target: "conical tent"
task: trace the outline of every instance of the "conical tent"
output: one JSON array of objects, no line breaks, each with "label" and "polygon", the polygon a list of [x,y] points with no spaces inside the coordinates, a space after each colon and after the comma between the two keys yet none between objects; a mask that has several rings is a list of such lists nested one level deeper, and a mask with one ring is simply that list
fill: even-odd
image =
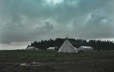
[{"label": "conical tent", "polygon": [[74,47],[68,40],[68,39],[64,41],[64,42],[58,51],[59,52],[64,52],[73,53],[77,53],[77,51],[78,53],[77,48]]}]

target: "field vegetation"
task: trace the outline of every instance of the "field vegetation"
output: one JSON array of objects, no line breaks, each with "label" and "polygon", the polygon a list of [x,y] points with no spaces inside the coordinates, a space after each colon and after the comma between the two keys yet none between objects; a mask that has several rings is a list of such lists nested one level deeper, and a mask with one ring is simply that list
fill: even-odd
[{"label": "field vegetation", "polygon": [[72,61],[87,60],[95,60],[110,59],[114,59],[114,51],[108,51],[108,50],[97,52],[99,51],[80,53],[59,53],[55,51],[48,51],[44,50],[36,51],[22,50],[1,50],[0,53],[0,62],[27,62],[31,61],[44,62],[57,62]]}]

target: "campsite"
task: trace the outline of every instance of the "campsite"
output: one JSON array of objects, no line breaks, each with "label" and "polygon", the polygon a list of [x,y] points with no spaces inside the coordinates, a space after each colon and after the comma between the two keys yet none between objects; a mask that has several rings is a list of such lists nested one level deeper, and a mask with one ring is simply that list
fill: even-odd
[{"label": "campsite", "polygon": [[[78,48],[74,47],[71,42],[67,39],[64,39],[63,45],[62,43],[60,47],[57,51],[56,48],[57,47],[50,47],[46,49],[48,50],[38,49],[37,47],[29,46],[24,50],[1,50],[0,53],[0,72],[77,72],[75,71],[80,72],[113,72],[114,70],[114,50],[93,50],[93,48],[89,46],[82,46]],[[80,50],[83,50],[83,52],[80,52]]]},{"label": "campsite", "polygon": [[0,72],[114,72],[114,0],[0,0]]}]

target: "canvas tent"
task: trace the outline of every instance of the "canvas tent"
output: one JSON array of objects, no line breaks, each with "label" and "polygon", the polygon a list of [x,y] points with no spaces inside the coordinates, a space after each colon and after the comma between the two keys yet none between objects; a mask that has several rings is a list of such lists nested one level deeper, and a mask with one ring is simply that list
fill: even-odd
[{"label": "canvas tent", "polygon": [[78,51],[89,52],[89,51],[93,51],[94,49],[90,46],[82,46],[78,48]]},{"label": "canvas tent", "polygon": [[30,46],[25,49],[27,50],[39,50],[39,49],[33,46]]},{"label": "canvas tent", "polygon": [[56,50],[56,47],[50,47],[48,48],[46,49],[48,50]]},{"label": "canvas tent", "polygon": [[77,53],[78,51],[76,50],[78,49],[74,47],[68,40],[69,39],[66,39],[58,51],[59,52],[64,52],[73,53]]}]

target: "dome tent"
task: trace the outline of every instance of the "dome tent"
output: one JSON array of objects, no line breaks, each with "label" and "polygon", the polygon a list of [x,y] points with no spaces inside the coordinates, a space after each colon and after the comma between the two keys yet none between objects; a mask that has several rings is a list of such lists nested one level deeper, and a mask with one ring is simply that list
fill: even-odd
[{"label": "dome tent", "polygon": [[40,49],[33,46],[30,46],[25,49],[27,50],[38,50]]},{"label": "dome tent", "polygon": [[94,48],[90,46],[80,46],[78,49],[78,51],[89,52],[90,51],[94,51]]}]

